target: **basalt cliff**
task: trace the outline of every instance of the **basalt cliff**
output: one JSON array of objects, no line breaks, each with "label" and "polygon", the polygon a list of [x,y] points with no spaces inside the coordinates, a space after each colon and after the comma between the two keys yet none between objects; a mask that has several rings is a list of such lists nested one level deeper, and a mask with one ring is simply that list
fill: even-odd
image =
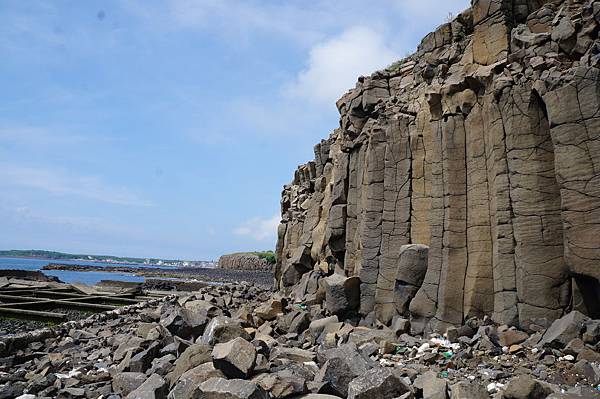
[{"label": "basalt cliff", "polygon": [[278,232],[276,279],[280,289],[292,293],[299,301],[320,301],[319,281],[334,268],[349,298],[346,305],[364,317],[371,314],[386,324],[397,315],[409,316],[413,333],[426,332],[464,323],[470,317],[490,316],[494,321],[527,329],[548,323],[573,309],[598,319],[600,312],[600,1],[474,0],[470,8],[425,37],[413,55],[371,76],[359,78],[355,88],[344,94],[337,103],[341,125],[315,147],[315,159],[299,167],[281,195],[282,220]]}]

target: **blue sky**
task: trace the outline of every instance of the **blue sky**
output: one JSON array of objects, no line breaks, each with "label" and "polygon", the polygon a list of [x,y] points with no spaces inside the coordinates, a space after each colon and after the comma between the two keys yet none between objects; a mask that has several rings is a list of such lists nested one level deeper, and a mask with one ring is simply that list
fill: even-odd
[{"label": "blue sky", "polygon": [[296,166],[313,158],[313,146],[339,124],[334,101],[355,84],[357,77],[383,67],[413,51],[422,36],[469,5],[467,0],[375,1],[262,1],[204,0],[118,1],[38,1],[2,0],[0,8],[0,248],[41,249],[130,256],[196,259],[214,259],[226,252],[274,248],[281,188],[290,181]]}]

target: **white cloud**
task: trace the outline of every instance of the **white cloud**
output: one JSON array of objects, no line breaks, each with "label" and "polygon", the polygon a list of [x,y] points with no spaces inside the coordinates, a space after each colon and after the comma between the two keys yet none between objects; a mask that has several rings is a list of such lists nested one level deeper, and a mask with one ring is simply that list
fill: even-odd
[{"label": "white cloud", "polygon": [[277,228],[281,220],[279,215],[275,215],[271,218],[267,219],[262,219],[257,217],[249,220],[234,230],[235,235],[248,237],[258,241],[273,240],[276,238]]},{"label": "white cloud", "polygon": [[96,232],[113,235],[118,234],[128,236],[142,235],[143,231],[134,226],[117,223],[101,218],[95,217],[73,216],[55,215],[38,212],[26,206],[21,206],[14,208],[8,208],[0,205],[0,216],[4,213],[3,217],[16,219],[19,223],[33,223],[47,225],[52,225],[64,229],[81,232]]},{"label": "white cloud", "polygon": [[353,87],[359,75],[369,74],[378,69],[384,68],[399,58],[398,54],[387,45],[380,34],[368,27],[357,27],[346,30],[338,36],[329,39],[314,46],[310,51],[307,68],[299,73],[295,81],[286,88],[287,94],[301,97],[324,104],[332,104],[347,90]]},{"label": "white cloud", "polygon": [[18,165],[4,164],[0,164],[0,184],[8,186],[16,186],[36,189],[57,195],[75,196],[113,204],[135,206],[151,206],[151,203],[142,199],[125,187],[114,186],[105,182],[97,176],[80,176],[67,173],[63,171],[26,167]]}]

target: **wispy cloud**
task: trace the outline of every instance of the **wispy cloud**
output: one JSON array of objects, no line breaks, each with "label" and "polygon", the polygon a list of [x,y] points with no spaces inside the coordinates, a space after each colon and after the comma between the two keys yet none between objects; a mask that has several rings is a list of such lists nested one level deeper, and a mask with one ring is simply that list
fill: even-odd
[{"label": "wispy cloud", "polygon": [[15,208],[8,208],[3,205],[0,209],[0,214],[3,213],[8,217],[15,219],[18,223],[30,223],[48,225],[70,230],[77,231],[94,232],[108,234],[119,234],[127,236],[132,236],[144,233],[134,226],[117,223],[101,218],[95,217],[56,215],[46,213],[42,213],[25,206],[19,206]]},{"label": "wispy cloud", "polygon": [[368,74],[375,70],[385,67],[399,58],[398,54],[386,44],[382,36],[372,29],[365,27],[356,27],[345,31],[338,36],[333,37],[315,45],[310,51],[307,68],[300,72],[296,79],[287,89],[288,95],[304,97],[309,100],[324,104],[332,104],[347,90],[353,87],[357,77],[362,74]]},{"label": "wispy cloud", "polygon": [[43,169],[10,164],[0,164],[0,184],[7,186],[14,186],[30,188],[41,190],[51,194],[65,196],[72,196],[84,198],[106,203],[133,206],[152,206],[151,202],[142,199],[127,188],[112,185],[95,176],[80,176],[60,170]]},{"label": "wispy cloud", "polygon": [[250,238],[257,241],[273,240],[276,238],[277,228],[281,219],[280,219],[279,215],[274,215],[272,218],[264,219],[256,217],[245,222],[234,230],[234,234]]},{"label": "wispy cloud", "polygon": [[46,147],[52,145],[64,146],[65,145],[79,144],[86,141],[86,137],[79,135],[74,135],[52,132],[47,128],[32,126],[14,126],[10,127],[6,126],[0,126],[0,144],[5,143],[14,143],[29,146],[42,146]]}]

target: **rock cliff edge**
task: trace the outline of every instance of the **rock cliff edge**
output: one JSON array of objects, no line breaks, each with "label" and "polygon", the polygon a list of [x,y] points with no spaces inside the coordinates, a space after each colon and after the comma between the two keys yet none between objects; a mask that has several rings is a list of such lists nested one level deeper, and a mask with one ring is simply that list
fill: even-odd
[{"label": "rock cliff edge", "polygon": [[600,116],[600,1],[474,0],[472,7],[425,37],[414,54],[384,70],[359,78],[356,86],[337,102],[341,125],[315,147],[315,159],[297,169],[292,182],[284,188],[281,201],[282,219],[278,232],[276,279],[281,289],[295,292],[297,300],[306,300],[327,270],[336,269],[338,274],[359,279],[360,294],[357,312],[364,316],[372,312],[382,322],[390,322],[396,314],[410,316],[413,332],[440,330],[463,323],[467,318],[489,316],[498,322],[528,328],[534,325],[546,325],[572,308],[595,318],[600,317]]}]

